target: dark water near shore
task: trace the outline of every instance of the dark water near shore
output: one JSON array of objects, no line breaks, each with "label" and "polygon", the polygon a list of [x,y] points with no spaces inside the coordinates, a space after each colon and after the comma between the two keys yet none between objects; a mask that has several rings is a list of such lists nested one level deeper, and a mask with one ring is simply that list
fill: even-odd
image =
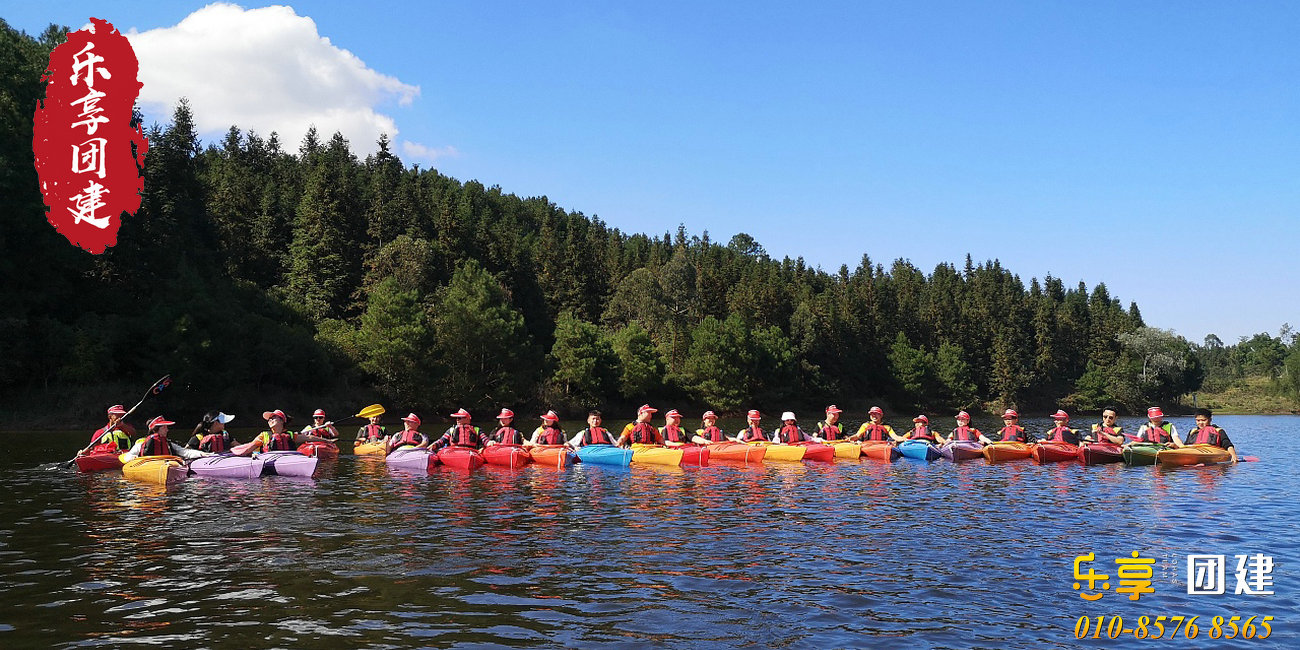
[{"label": "dark water near shore", "polygon": [[[439,470],[427,476],[390,473],[381,460],[345,455],[310,479],[192,480],[169,488],[127,482],[118,471],[83,475],[43,468],[85,442],[83,433],[13,436],[0,479],[0,647],[132,646],[337,648],[342,647],[552,646],[947,647],[1025,648],[1093,646],[1290,648],[1297,646],[1300,487],[1289,445],[1300,428],[1300,416],[1219,417],[1242,453],[1261,460],[1236,466],[1172,470],[1067,464],[838,461],[832,464],[612,468]],[[1228,566],[1226,596],[1187,595],[1185,562],[1192,553],[1272,555],[1273,596],[1233,595],[1233,568]],[[1115,560],[1136,551],[1156,561],[1151,593],[1134,602],[1112,590],[1091,604],[1072,589],[1074,555],[1097,552],[1096,571],[1115,575]],[[1201,616],[1198,640],[1075,640],[1075,622],[1082,616],[1123,615],[1128,628],[1141,616]],[[1274,615],[1272,638],[1229,642],[1209,639],[1211,618]]]}]

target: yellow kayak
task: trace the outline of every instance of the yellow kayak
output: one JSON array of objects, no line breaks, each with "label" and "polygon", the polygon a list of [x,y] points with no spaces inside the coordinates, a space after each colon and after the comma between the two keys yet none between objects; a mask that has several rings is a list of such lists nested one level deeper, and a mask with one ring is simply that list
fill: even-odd
[{"label": "yellow kayak", "polygon": [[377,442],[355,443],[352,451],[356,455],[385,455],[385,444],[382,440]]},{"label": "yellow kayak", "polygon": [[149,456],[135,459],[125,463],[122,469],[124,475],[129,479],[158,484],[165,484],[183,481],[188,476],[188,469],[181,458],[176,456]]},{"label": "yellow kayak", "polygon": [[806,451],[806,447],[797,445],[778,444],[765,441],[756,441],[746,443],[766,447],[765,461],[779,461],[798,462],[802,461]]},{"label": "yellow kayak", "polygon": [[684,452],[680,449],[673,449],[654,445],[634,444],[630,447],[634,451],[631,462],[635,463],[680,466]]},{"label": "yellow kayak", "polygon": [[859,459],[862,451],[862,447],[861,443],[853,442],[828,442],[828,444],[834,447],[834,458]]}]

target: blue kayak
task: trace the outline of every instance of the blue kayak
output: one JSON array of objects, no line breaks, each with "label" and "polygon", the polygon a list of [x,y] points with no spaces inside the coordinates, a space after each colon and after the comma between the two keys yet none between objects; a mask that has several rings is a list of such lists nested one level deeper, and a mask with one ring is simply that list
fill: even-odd
[{"label": "blue kayak", "polygon": [[586,463],[610,465],[625,467],[629,466],[634,452],[630,449],[623,449],[609,445],[588,445],[578,449],[576,453],[581,462]]},{"label": "blue kayak", "polygon": [[932,461],[941,457],[941,453],[937,447],[933,444],[923,440],[909,440],[898,444],[898,448],[903,457],[919,460],[928,461]]}]

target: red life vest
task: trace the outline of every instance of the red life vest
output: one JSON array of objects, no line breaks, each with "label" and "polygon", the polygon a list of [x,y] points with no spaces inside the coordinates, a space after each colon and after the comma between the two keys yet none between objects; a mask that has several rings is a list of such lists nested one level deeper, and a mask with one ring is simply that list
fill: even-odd
[{"label": "red life vest", "polygon": [[514,445],[522,444],[522,435],[516,430],[511,427],[502,427],[492,434],[493,440],[499,444]]},{"label": "red life vest", "polygon": [[544,426],[540,428],[542,432],[539,438],[539,443],[546,445],[563,445],[566,441],[563,431],[557,426]]},{"label": "red life vest", "polygon": [[264,451],[291,451],[295,449],[293,434],[287,431],[276,433],[268,431],[262,434],[265,438]]},{"label": "red life vest", "polygon": [[644,422],[639,422],[634,425],[630,438],[632,443],[637,444],[661,444],[663,439],[660,433],[654,426]]},{"label": "red life vest", "polygon": [[843,425],[839,424],[831,425],[824,422],[819,422],[818,424],[820,436],[827,441],[839,441],[843,431]]},{"label": "red life vest", "polygon": [[1159,443],[1170,443],[1172,440],[1172,424],[1168,422],[1162,422],[1159,427],[1152,427],[1148,422],[1139,434],[1138,439],[1146,442]]},{"label": "red life vest", "polygon": [[169,442],[165,436],[157,433],[151,433],[144,439],[139,456],[141,457],[150,456],[163,456],[172,454]]},{"label": "red life vest", "polygon": [[1023,427],[1016,425],[1004,426],[1000,431],[1000,441],[1005,442],[1027,442]]},{"label": "red life vest", "polygon": [[423,436],[418,430],[409,429],[405,429],[394,436],[393,442],[391,444],[391,448],[396,448],[404,445],[417,446],[419,445]]},{"label": "red life vest", "polygon": [[[1094,424],[1093,427],[1094,434],[1100,432],[1115,436],[1123,436],[1122,430],[1122,426],[1116,426],[1112,427]],[[1100,436],[1094,435],[1095,442],[1111,442],[1107,439],[1104,439]]]},{"label": "red life vest", "polygon": [[582,441],[584,445],[600,444],[605,445],[610,445],[615,444],[607,430],[601,427],[590,427],[584,432]]},{"label": "red life vest", "polygon": [[367,441],[374,442],[380,440],[383,436],[385,432],[384,427],[376,424],[368,424],[363,426]]},{"label": "red life vest", "polygon": [[715,426],[710,426],[701,430],[702,436],[703,437],[713,442],[725,442],[725,435],[721,429]]},{"label": "red life vest", "polygon": [[[1064,426],[1059,426],[1050,430],[1046,438],[1046,442],[1052,442],[1073,444],[1077,444],[1077,437],[1072,430]],[[1073,440],[1067,440],[1066,435],[1070,435]]]},{"label": "red life vest", "polygon": [[768,439],[761,427],[756,426],[752,426],[747,428],[742,436],[742,441],[746,442],[761,441],[767,441]]},{"label": "red life vest", "polygon": [[865,425],[865,435],[864,440],[869,441],[884,441],[889,440],[888,433],[888,428],[882,424],[869,423]]},{"label": "red life vest", "polygon": [[968,426],[960,426],[951,431],[950,438],[955,441],[977,441],[981,432]]},{"label": "red life vest", "polygon": [[1215,425],[1211,425],[1197,429],[1195,440],[1190,444],[1208,444],[1223,448],[1223,430]]},{"label": "red life vest", "polygon": [[199,450],[214,453],[221,453],[226,451],[226,437],[221,433],[215,433],[204,436],[199,445]]},{"label": "red life vest", "polygon": [[925,440],[932,443],[937,441],[929,427],[922,427],[919,431],[915,428],[909,432],[908,439],[915,440]]},{"label": "red life vest", "polygon": [[689,442],[684,431],[678,425],[665,425],[665,426],[662,432],[666,441],[677,443],[684,443]]},{"label": "red life vest", "polygon": [[480,442],[478,431],[474,426],[466,424],[458,424],[453,427],[450,439],[452,445],[457,446],[473,448],[479,448]]},{"label": "red life vest", "polygon": [[805,435],[797,425],[784,425],[778,430],[777,441],[788,444],[792,444],[800,442],[805,439]]}]

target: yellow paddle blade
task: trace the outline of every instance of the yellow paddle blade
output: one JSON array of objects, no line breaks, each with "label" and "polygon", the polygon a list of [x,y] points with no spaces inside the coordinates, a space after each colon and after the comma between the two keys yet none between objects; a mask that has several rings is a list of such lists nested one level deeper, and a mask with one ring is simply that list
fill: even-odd
[{"label": "yellow paddle blade", "polygon": [[356,417],[368,418],[384,414],[386,410],[381,404],[373,404],[360,410]]}]

